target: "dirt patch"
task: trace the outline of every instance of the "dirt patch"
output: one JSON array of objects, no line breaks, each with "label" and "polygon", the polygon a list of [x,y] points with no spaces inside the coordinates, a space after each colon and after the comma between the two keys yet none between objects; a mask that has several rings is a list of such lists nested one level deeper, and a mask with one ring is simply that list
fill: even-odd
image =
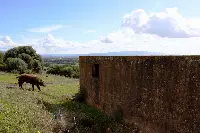
[{"label": "dirt patch", "polygon": [[99,125],[99,123],[95,123],[95,121],[91,118],[87,116],[83,113],[79,113],[79,114],[72,112],[68,112],[59,110],[61,111],[56,114],[54,114],[53,127],[53,128],[52,132],[55,133],[139,133],[139,130],[136,128],[130,128],[118,123],[112,127],[108,127],[104,129],[102,129]]},{"label": "dirt patch", "polygon": [[55,84],[52,82],[45,82],[45,84]]},{"label": "dirt patch", "polygon": [[0,71],[0,75],[5,75],[7,73]]},{"label": "dirt patch", "polygon": [[76,125],[76,123],[72,121],[73,116],[74,115],[70,112],[67,113],[62,110],[61,112],[60,108],[58,112],[53,114],[54,118],[53,116],[53,130],[51,130],[55,133],[67,133],[68,131],[72,131],[72,129],[74,129]]},{"label": "dirt patch", "polygon": [[6,88],[9,89],[17,89],[18,88],[17,83],[12,83],[14,84],[5,84]]},{"label": "dirt patch", "polygon": [[[18,83],[6,84],[7,83],[3,84],[1,82],[1,85],[5,87],[7,89],[21,89],[18,85]],[[32,86],[30,84],[26,83],[24,83],[23,86],[22,90],[25,90],[32,91]]]}]

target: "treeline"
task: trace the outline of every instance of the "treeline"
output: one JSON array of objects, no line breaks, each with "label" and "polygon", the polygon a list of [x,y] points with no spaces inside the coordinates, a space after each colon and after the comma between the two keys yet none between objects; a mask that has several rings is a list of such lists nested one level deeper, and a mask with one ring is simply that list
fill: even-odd
[{"label": "treeline", "polygon": [[0,52],[0,70],[3,71],[12,72],[14,71],[20,73],[29,73],[33,72],[35,73],[39,73],[42,71],[44,64],[44,63],[40,55],[36,53],[36,51],[30,46],[17,46],[19,47],[15,47],[8,50],[4,53]]},{"label": "treeline", "polygon": [[72,78],[79,78],[79,66],[77,65],[53,65],[49,67],[48,66],[47,73],[48,74],[53,74],[67,77]]},{"label": "treeline", "polygon": [[[19,47],[15,47],[8,50],[5,53],[1,52],[0,53],[0,71],[3,71],[15,73],[40,73],[46,71],[47,74],[53,74],[67,77],[72,78],[79,78],[79,66],[77,65],[78,61],[77,57],[76,59],[65,58],[65,62],[66,61],[69,63],[59,64],[51,63],[51,59],[45,60],[48,62],[44,62],[44,61],[40,55],[36,53],[36,51],[30,46],[17,46]],[[45,63],[49,63],[50,64],[45,64]]]},{"label": "treeline", "polygon": [[58,58],[44,58],[45,66],[49,66],[51,64],[67,64],[74,65],[78,63],[78,58],[73,58],[62,57]]}]

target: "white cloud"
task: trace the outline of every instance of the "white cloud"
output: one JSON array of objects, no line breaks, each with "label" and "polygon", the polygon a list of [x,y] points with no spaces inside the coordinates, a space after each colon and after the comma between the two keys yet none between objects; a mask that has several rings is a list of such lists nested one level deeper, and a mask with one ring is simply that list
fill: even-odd
[{"label": "white cloud", "polygon": [[32,32],[43,33],[48,33],[54,31],[55,31],[62,28],[67,27],[67,25],[53,25],[49,26],[36,28],[27,29],[28,32]]},{"label": "white cloud", "polygon": [[103,43],[112,43],[113,42],[110,38],[106,37],[103,37],[99,40]]},{"label": "white cloud", "polygon": [[15,46],[15,44],[11,39],[9,36],[0,36],[0,46],[3,47],[10,47]]},{"label": "white cloud", "polygon": [[106,52],[129,51],[143,51],[156,52],[168,54],[200,54],[200,21],[198,18],[194,19],[186,18],[181,15],[176,8],[168,8],[164,12],[160,12],[147,14],[144,10],[140,9],[134,11],[123,18],[122,26],[117,30],[110,33],[106,36],[99,38],[99,40],[92,40],[86,43],[81,43],[72,41],[68,41],[60,38],[55,37],[51,34],[47,34],[47,36],[39,38],[33,39],[27,38],[24,42],[19,44],[14,42],[8,37],[0,37],[0,49],[5,45],[10,45],[14,46],[26,44],[31,45],[35,48],[37,52],[42,54],[45,53],[64,54],[62,53],[68,54],[97,53]]},{"label": "white cloud", "polygon": [[[86,47],[85,44],[82,44],[77,42],[69,41],[57,38],[55,38],[52,34],[48,34],[48,35],[42,38],[32,40],[32,42],[29,41],[29,45],[30,44],[35,48],[38,53],[43,53],[41,54],[48,53],[48,54],[51,53],[57,54],[64,53],[70,53],[72,50],[76,49],[75,50],[79,48],[83,48]],[[23,43],[26,44],[26,42]]]},{"label": "white cloud", "polygon": [[17,46],[19,45],[15,44],[9,36],[0,36],[0,49],[5,50],[6,50],[13,47]]},{"label": "white cloud", "polygon": [[0,36],[0,43],[3,44],[12,45],[13,43],[13,42],[9,36]]},{"label": "white cloud", "polygon": [[129,14],[125,15],[122,22],[122,26],[125,27],[129,27],[133,29],[136,33],[142,33],[155,34],[161,36],[161,37],[178,38],[196,37],[200,37],[200,19],[196,19],[196,20],[190,18],[186,18],[182,16],[179,12],[177,8],[168,8],[163,12],[149,13],[149,14],[142,9],[138,9],[134,11]]},{"label": "white cloud", "polygon": [[108,51],[142,51],[157,52],[169,54],[200,54],[200,37],[182,38],[164,38],[157,35],[153,35],[145,33],[135,33],[132,29],[125,28],[122,28],[122,29],[116,32],[110,33],[107,37],[109,38],[107,39],[113,40],[113,43],[105,45],[105,42],[102,46],[102,47],[106,47],[106,49],[111,49]]}]

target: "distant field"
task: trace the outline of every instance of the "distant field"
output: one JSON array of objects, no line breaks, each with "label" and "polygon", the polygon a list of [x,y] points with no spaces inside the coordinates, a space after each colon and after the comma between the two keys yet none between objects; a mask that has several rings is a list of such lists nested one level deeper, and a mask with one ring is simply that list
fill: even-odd
[{"label": "distant field", "polygon": [[[70,99],[74,94],[78,92],[79,88],[79,79],[69,79],[64,77],[49,75],[48,76],[44,75],[40,76],[46,81],[47,87],[41,87],[41,93],[35,86],[35,91],[31,91],[31,86],[28,84],[23,84],[24,90],[19,89],[17,82],[16,75],[12,74],[8,74],[0,73],[0,133],[34,133],[37,131],[44,133],[59,133],[65,133],[69,128],[71,133],[75,133],[79,130],[79,133],[99,133],[105,131],[106,127],[112,127],[114,131],[119,133],[125,131],[125,128],[121,125],[116,123],[94,108],[87,106],[88,105],[72,102]],[[77,129],[73,119],[74,117],[77,124]]]},{"label": "distant field", "polygon": [[79,61],[78,62],[79,58],[67,57],[61,57],[63,58],[55,57],[49,57],[47,58],[43,58],[44,60],[44,62],[46,66],[54,64],[59,65],[78,65]]}]

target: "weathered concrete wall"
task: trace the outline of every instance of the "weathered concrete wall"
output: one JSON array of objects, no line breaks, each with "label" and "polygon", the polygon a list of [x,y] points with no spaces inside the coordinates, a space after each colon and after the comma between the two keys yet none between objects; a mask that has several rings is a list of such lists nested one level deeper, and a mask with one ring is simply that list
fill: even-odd
[{"label": "weathered concrete wall", "polygon": [[[200,133],[200,56],[135,56],[130,57],[92,56],[81,56],[79,60],[80,62],[80,86],[82,90],[85,90],[86,96],[86,102],[90,105],[95,106],[109,115],[121,110],[123,113],[123,118],[127,124],[131,124],[133,123],[142,128],[144,132],[153,133],[151,132],[168,133]],[[99,78],[92,77],[92,64],[100,64],[99,73]],[[95,104],[96,93],[99,88],[100,95],[100,99],[99,103]]]}]

